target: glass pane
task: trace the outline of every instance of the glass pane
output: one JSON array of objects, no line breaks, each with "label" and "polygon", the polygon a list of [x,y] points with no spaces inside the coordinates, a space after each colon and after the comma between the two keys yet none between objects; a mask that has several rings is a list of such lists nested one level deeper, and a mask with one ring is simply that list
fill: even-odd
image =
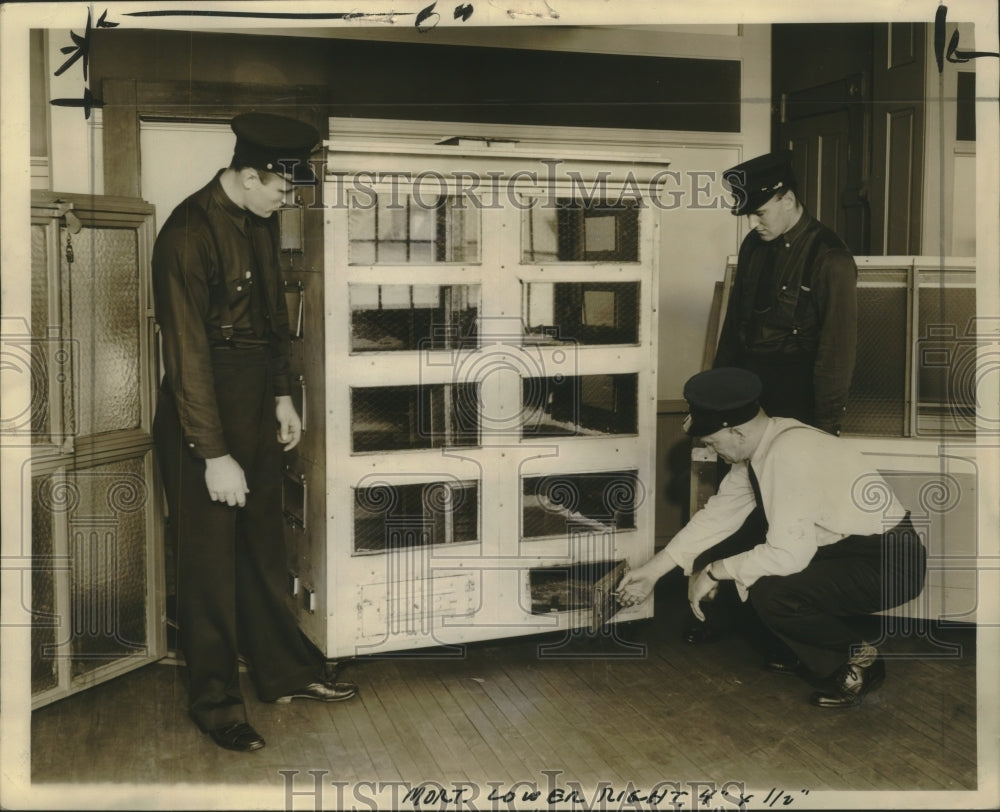
[{"label": "glass pane", "polygon": [[[65,268],[70,288],[72,338],[80,348],[80,369],[75,379],[76,411],[79,417],[78,433],[86,435],[138,427],[140,422],[140,329],[142,314],[139,292],[137,235],[133,229],[85,228],[73,238],[74,262]],[[62,229],[62,242],[65,253],[66,231]]]},{"label": "glass pane", "polygon": [[634,344],[638,342],[639,314],[638,308],[640,283],[533,283],[522,283],[522,316],[526,329],[525,343]]},{"label": "glass pane", "polygon": [[23,359],[30,365],[31,390],[30,413],[31,434],[37,439],[46,439],[51,431],[49,404],[49,368],[45,350],[53,346],[49,340],[49,268],[48,246],[45,226],[33,224],[31,230],[31,332],[33,340],[30,345],[30,358]]},{"label": "glass pane", "polygon": [[560,262],[639,262],[639,232],[638,209],[636,202],[628,200],[614,203],[595,201],[586,202],[570,198],[559,198],[555,206],[547,205],[540,199],[524,209],[522,215],[522,264],[533,264]]},{"label": "glass pane", "polygon": [[58,676],[55,646],[58,619],[55,615],[55,601],[53,529],[53,509],[58,501],[58,494],[52,491],[52,477],[33,477],[32,482],[32,554],[39,563],[32,567],[32,604],[33,616],[31,636],[31,691],[35,693],[57,686]]},{"label": "glass pane", "polygon": [[974,288],[942,287],[921,287],[919,291],[917,359],[917,433],[954,432],[971,432],[975,430],[977,373],[975,325],[976,293]]},{"label": "glass pane", "polygon": [[381,484],[355,490],[355,509],[354,548],[356,552],[373,552],[407,547],[468,542],[478,540],[479,495],[477,482],[437,482],[400,485]]},{"label": "glass pane", "polygon": [[146,504],[149,494],[142,458],[134,458],[67,474],[67,484],[76,503],[69,511],[69,536],[71,563],[71,616],[73,675],[78,677],[109,662],[131,655],[144,654],[146,642]]},{"label": "glass pane", "polygon": [[905,407],[907,328],[907,295],[904,287],[859,287],[857,291],[858,305],[858,341],[857,358],[842,430],[847,433],[887,436],[903,436],[905,428]]},{"label": "glass pane", "polygon": [[351,389],[352,413],[352,447],[354,452],[387,451],[435,448],[445,446],[474,446],[479,442],[479,405],[478,384],[430,384],[426,385],[356,388]]},{"label": "glass pane", "polygon": [[635,529],[635,510],[641,502],[640,486],[636,470],[597,473],[548,475],[524,478],[522,485],[522,537],[531,538],[622,530]]},{"label": "glass pane", "polygon": [[595,436],[611,434],[636,434],[638,373],[577,376],[559,376],[548,378],[525,378],[522,385],[523,411],[526,416],[522,431],[524,437],[573,436]]},{"label": "glass pane", "polygon": [[352,197],[348,223],[349,235],[349,261],[350,265],[464,263],[477,264],[480,260],[480,211],[462,196],[432,196],[425,190],[419,194],[384,194]]},{"label": "glass pane", "polygon": [[353,352],[431,349],[451,349],[463,346],[477,346],[477,318],[479,309],[480,289],[479,285],[350,285],[350,298]]}]

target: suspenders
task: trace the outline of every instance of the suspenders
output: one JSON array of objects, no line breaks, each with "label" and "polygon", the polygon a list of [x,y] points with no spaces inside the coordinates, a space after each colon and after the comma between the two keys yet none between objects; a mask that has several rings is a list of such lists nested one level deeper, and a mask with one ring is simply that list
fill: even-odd
[{"label": "suspenders", "polygon": [[211,297],[219,310],[220,318],[220,330],[225,341],[230,341],[234,335],[232,314],[229,305],[225,276],[222,270],[221,254],[215,234],[208,219],[207,215],[200,205],[192,202],[188,204],[189,217],[194,216],[202,220],[206,230],[211,237],[212,243],[215,250],[216,266],[219,270],[223,281],[211,287]]},{"label": "suspenders", "polygon": [[[794,293],[794,303],[789,301],[790,321],[788,334],[782,340],[786,343],[801,340],[796,331],[799,329],[799,298],[803,292],[809,295],[809,302],[818,323],[821,315],[815,299],[812,295],[813,280],[819,255],[824,248],[833,249],[840,247],[834,234],[826,232],[818,222],[814,222],[804,236],[811,241],[803,262],[802,276]],[[742,247],[737,265],[749,271],[749,258],[753,251],[762,244],[758,241],[746,241]],[[740,316],[739,332],[744,349],[748,349],[746,331],[749,324],[746,320],[745,301]],[[745,290],[746,295],[752,293]]]}]

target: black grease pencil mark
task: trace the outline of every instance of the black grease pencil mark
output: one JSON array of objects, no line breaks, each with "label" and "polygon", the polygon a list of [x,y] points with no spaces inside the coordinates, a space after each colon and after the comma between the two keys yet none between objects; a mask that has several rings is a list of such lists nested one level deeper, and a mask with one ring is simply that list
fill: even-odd
[{"label": "black grease pencil mark", "polygon": [[[93,95],[86,83],[88,78],[89,53],[91,34],[93,29],[91,9],[88,9],[87,21],[85,31],[82,36],[70,30],[70,36],[73,44],[60,49],[61,53],[71,55],[53,74],[59,77],[77,62],[81,61],[84,83],[84,95],[81,99],[69,98],[60,98],[51,100],[50,104],[55,106],[70,107],[78,107],[84,110],[85,118],[89,119],[91,111],[94,107],[103,107],[103,101]],[[106,9],[97,20],[96,28],[113,28],[118,27],[118,23],[106,21],[108,12]]]},{"label": "black grease pencil mark", "polygon": [[[90,38],[92,29],[92,19],[91,12],[88,8],[87,22],[83,37],[70,30],[70,36],[74,44],[62,47],[60,51],[64,54],[73,54],[55,72],[54,76],[60,76],[76,62],[82,59],[83,78],[87,80],[88,70]],[[112,28],[117,27],[119,23],[107,22],[107,10],[105,10],[97,21],[96,28]]]},{"label": "black grease pencil mark", "polygon": [[[420,32],[425,32],[437,26],[441,16],[433,11],[438,3],[435,2],[420,11],[417,16],[415,22],[415,26]],[[427,20],[433,20],[432,24],[426,26]]]},{"label": "black grease pencil mark", "polygon": [[935,15],[934,42],[935,56],[939,72],[943,72],[945,58],[949,62],[955,64],[962,64],[981,57],[1000,57],[1000,53],[992,52],[968,51],[959,51],[958,47],[960,36],[957,28],[953,33],[949,41],[946,52],[944,47],[945,35],[945,27],[948,7],[942,4],[938,8]]},{"label": "black grease pencil mark", "polygon": [[50,105],[65,107],[78,107],[83,109],[85,114],[85,118],[89,119],[92,108],[100,108],[104,106],[104,101],[94,96],[89,88],[85,86],[84,91],[84,95],[82,99],[64,98],[54,99],[50,101]]},{"label": "black grease pencil mark", "polygon": [[[312,20],[351,21],[370,20],[391,22],[398,18],[415,16],[414,27],[423,32],[430,30],[437,26],[441,16],[434,11],[436,1],[415,15],[411,12],[399,12],[391,11],[382,13],[353,11],[349,12],[255,12],[183,9],[169,9],[128,12],[123,16],[140,17],[204,17],[273,20]],[[454,10],[454,18],[467,22],[474,12],[474,6],[470,3],[457,4]],[[428,20],[433,20],[431,24],[427,24]]]},{"label": "black grease pencil mark", "polygon": [[383,18],[389,16],[410,16],[410,12],[387,12],[382,14],[358,12],[305,13],[301,12],[250,12],[183,9],[167,9],[163,10],[155,10],[128,12],[122,16],[143,17],[176,17],[180,16],[258,19],[294,19],[317,20],[349,20]]}]

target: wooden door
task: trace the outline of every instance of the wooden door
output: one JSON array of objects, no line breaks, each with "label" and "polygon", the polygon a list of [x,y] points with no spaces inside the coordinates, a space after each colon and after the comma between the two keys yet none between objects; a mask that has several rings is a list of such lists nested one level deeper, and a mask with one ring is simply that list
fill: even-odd
[{"label": "wooden door", "polygon": [[871,212],[868,199],[866,148],[870,116],[863,102],[866,78],[859,73],[825,85],[782,95],[778,146],[793,150],[793,163],[798,181],[801,201],[814,216],[836,232],[856,255],[869,254],[871,246]]},{"label": "wooden door", "polygon": [[912,23],[895,23],[876,26],[873,81],[873,123],[871,193],[873,240],[871,253],[881,255],[916,255],[921,253],[921,220],[924,153],[925,77],[927,25]]}]

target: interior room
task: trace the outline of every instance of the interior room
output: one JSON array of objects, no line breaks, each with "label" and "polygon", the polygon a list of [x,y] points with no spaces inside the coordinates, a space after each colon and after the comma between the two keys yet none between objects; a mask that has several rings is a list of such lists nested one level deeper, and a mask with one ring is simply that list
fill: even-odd
[{"label": "interior room", "polygon": [[[995,51],[996,35],[972,13],[897,20],[672,22],[660,17],[603,25],[552,18],[551,3],[528,3],[536,19],[474,25],[485,4],[419,9],[341,19],[267,18],[245,3],[247,17],[157,16],[82,4],[24,24],[20,45],[25,127],[17,170],[26,184],[17,221],[5,219],[3,244],[25,264],[3,330],[27,332],[31,384],[4,513],[4,552],[30,560],[20,655],[3,656],[5,676],[23,664],[16,695],[26,712],[18,768],[36,801],[73,805],[95,787],[110,806],[196,808],[497,808],[667,805],[977,808],[995,794],[996,469],[996,233],[984,212],[996,166],[996,58],[941,59],[943,41],[966,51]],[[856,264],[857,353],[838,445],[861,454],[880,478],[856,497],[887,528],[893,493],[928,551],[924,589],[901,605],[846,621],[888,662],[886,683],[848,711],[816,709],[808,700],[817,678],[769,674],[754,636],[739,622],[719,641],[689,643],[689,580],[675,568],[645,600],[626,606],[617,586],[669,543],[721,488],[721,457],[689,433],[685,382],[713,365],[750,220],[733,216],[724,170],[777,150],[790,150],[796,200],[839,239]],[[261,701],[245,656],[238,676],[249,718],[268,746],[249,755],[219,748],[191,720],[177,591],[185,545],[166,499],[153,429],[165,359],[150,263],[169,213],[231,163],[234,118],[253,111],[306,121],[320,136],[308,159],[318,177],[274,217],[288,329],[289,396],[301,423],[301,441],[280,459],[284,602],[329,677],[358,685],[356,698],[329,704]],[[11,222],[32,238],[12,248]],[[23,518],[11,536],[8,506]],[[4,295],[15,279],[4,259]]]}]

